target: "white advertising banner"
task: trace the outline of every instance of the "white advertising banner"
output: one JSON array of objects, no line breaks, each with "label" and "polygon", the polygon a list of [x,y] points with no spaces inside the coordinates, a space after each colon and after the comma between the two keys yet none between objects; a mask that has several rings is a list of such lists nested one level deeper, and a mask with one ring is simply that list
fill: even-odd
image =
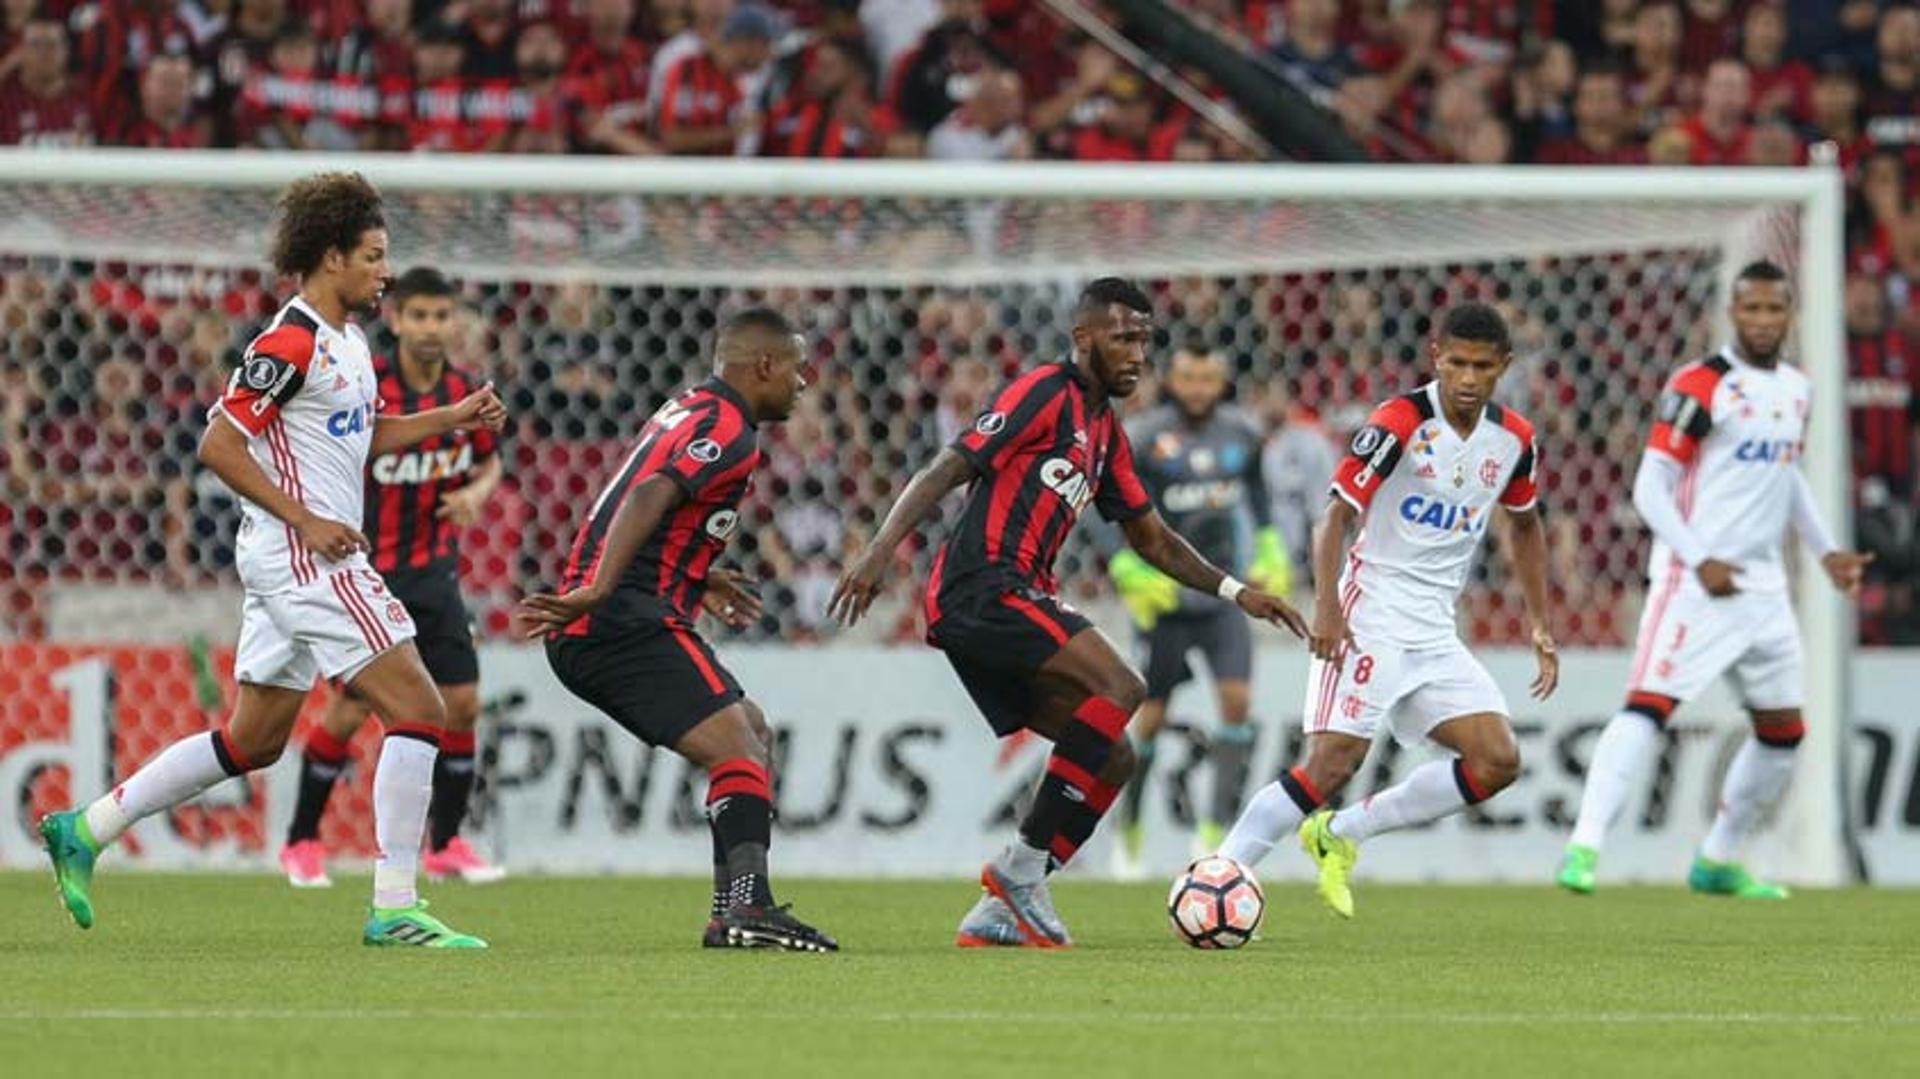
[{"label": "white advertising banner", "polygon": [[[967,876],[1009,836],[1045,759],[1039,741],[995,741],[939,654],[925,649],[876,650],[739,647],[719,651],[778,731],[775,872],[785,875]],[[701,795],[705,780],[669,751],[649,749],[559,686],[538,649],[506,645],[482,649],[482,692],[489,719],[482,733],[481,779],[470,835],[516,871],[704,874],[711,860]],[[1599,730],[1618,706],[1630,655],[1617,652],[1568,653],[1560,693],[1544,704],[1525,697],[1533,663],[1528,653],[1489,651],[1484,658],[1513,705],[1525,770],[1519,782],[1486,805],[1420,830],[1377,838],[1365,850],[1360,871],[1372,880],[1545,882],[1554,867],[1577,805],[1581,778]],[[1861,860],[1875,883],[1920,884],[1920,674],[1920,655],[1891,651],[1861,654],[1854,660],[1854,731],[1843,756],[1851,790],[1847,807]],[[1678,881],[1712,815],[1721,771],[1745,733],[1742,715],[1722,689],[1677,714],[1658,764],[1616,828],[1601,864],[1606,880]],[[1195,807],[1209,804],[1212,780],[1203,745],[1214,709],[1201,683],[1179,692],[1146,797],[1150,868],[1169,875],[1185,863]],[[0,797],[24,806],[23,790],[48,766],[97,772],[114,723],[113,681],[84,663],[71,669],[66,738],[34,740],[0,752]],[[269,866],[293,800],[297,766],[289,753],[263,784],[265,842],[223,843],[184,838],[174,817],[150,820],[118,859],[155,867]],[[1275,776],[1298,752],[1304,653],[1278,648],[1259,655],[1254,681],[1259,733],[1253,783]],[[1427,750],[1381,744],[1354,780],[1349,799],[1380,789],[1426,757]],[[29,813],[0,821],[0,866],[27,867],[41,864]],[[1751,860],[1759,870],[1795,880],[1790,822],[1779,822],[1757,844]],[[1304,879],[1310,864],[1287,842],[1259,868],[1264,879]],[[1077,860],[1075,872],[1104,873],[1109,865],[1108,828]],[[226,784],[208,794],[215,803],[248,798],[244,785]],[[1839,781],[1802,774],[1796,783]]]}]

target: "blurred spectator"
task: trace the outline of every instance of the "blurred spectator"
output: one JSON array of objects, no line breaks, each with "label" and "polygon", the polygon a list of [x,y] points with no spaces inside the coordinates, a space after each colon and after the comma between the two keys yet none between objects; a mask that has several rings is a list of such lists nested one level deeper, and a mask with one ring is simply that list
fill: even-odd
[{"label": "blurred spectator", "polygon": [[1110,82],[1096,122],[1081,128],[1073,135],[1071,156],[1077,161],[1115,161],[1138,162],[1171,160],[1173,144],[1179,133],[1178,128],[1155,128],[1153,104],[1140,77],[1130,72],[1115,76]]},{"label": "blurred spectator", "polygon": [[1691,166],[1694,162],[1694,143],[1688,133],[1678,125],[1669,125],[1658,130],[1648,139],[1646,151],[1649,164],[1668,167],[1679,166]]},{"label": "blurred spectator", "polygon": [[1022,123],[1022,83],[1013,72],[990,70],[981,75],[969,100],[934,128],[927,142],[928,157],[938,160],[982,161],[1018,160],[1030,157],[1034,148],[1032,136]]},{"label": "blurred spectator", "polygon": [[1282,76],[1300,92],[1316,102],[1327,102],[1345,80],[1357,72],[1357,66],[1348,48],[1337,36],[1341,8],[1336,0],[1287,0],[1283,34],[1268,52]]},{"label": "blurred spectator", "polygon": [[1683,72],[1699,72],[1716,59],[1733,53],[1738,43],[1740,24],[1734,0],[1685,0],[1680,60]]},{"label": "blurred spectator", "polygon": [[989,67],[1013,67],[1008,57],[990,42],[980,0],[941,0],[942,21],[929,29],[914,50],[900,60],[900,68],[891,93],[893,106],[905,125],[926,133],[952,112],[971,90],[973,79]]},{"label": "blurred spectator", "polygon": [[1804,124],[1810,117],[1814,73],[1809,64],[1786,56],[1788,32],[1784,13],[1777,0],[1763,0],[1748,10],[1742,30],[1740,56],[1749,69],[1753,96],[1751,108],[1756,117],[1783,116]]},{"label": "blurred spectator", "polygon": [[319,43],[309,28],[290,21],[275,39],[266,68],[253,73],[242,88],[235,134],[243,144],[270,149],[346,151],[358,147],[358,130],[369,129],[378,118],[380,98],[375,88],[335,82],[321,74]]},{"label": "blurred spectator", "polygon": [[645,134],[649,54],[647,43],[633,35],[634,0],[586,0],[584,11],[585,40],[578,45],[565,68],[582,111],[580,141],[584,148],[629,155],[659,154],[661,148]]},{"label": "blurred spectator", "polygon": [[567,59],[567,45],[556,25],[549,20],[525,24],[519,32],[514,58],[519,75],[518,83],[505,83],[495,91],[505,108],[505,121],[512,126],[507,146],[508,152],[560,154],[570,150],[577,115],[576,102],[561,78]]},{"label": "blurred spectator", "polygon": [[708,154],[729,152],[743,134],[757,129],[758,119],[746,106],[739,79],[769,61],[775,29],[773,20],[763,9],[748,4],[733,12],[716,34],[710,47],[682,58],[666,72],[655,108],[659,141],[670,154]]},{"label": "blurred spectator", "polygon": [[1469,141],[1491,114],[1483,84],[1477,75],[1471,72],[1461,72],[1442,81],[1436,89],[1427,138],[1443,160],[1465,161]]},{"label": "blurred spectator", "polygon": [[512,0],[464,0],[466,15],[459,25],[463,55],[461,76],[475,80],[509,80],[516,75],[516,46],[520,28]]},{"label": "blurred spectator", "polygon": [[1885,289],[1875,277],[1858,272],[1847,275],[1845,301],[1849,372],[1847,398],[1850,405],[1853,465],[1856,475],[1880,477],[1894,494],[1904,499],[1913,494],[1916,440],[1920,438],[1920,367],[1910,361],[1908,342],[1888,317]]},{"label": "blurred spectator", "polygon": [[[466,151],[487,148],[473,142],[464,115],[466,85],[460,74],[464,53],[463,37],[453,28],[431,23],[420,29],[414,40],[413,86],[407,143],[411,150]],[[498,137],[504,143],[504,133]]]},{"label": "blurred spectator", "polygon": [[39,0],[0,0],[0,81],[7,80],[23,58],[24,33],[27,25],[38,12]]},{"label": "blurred spectator", "polygon": [[236,145],[236,105],[248,78],[257,70],[267,68],[273,45],[287,21],[286,0],[236,0],[236,7],[224,26],[205,47],[205,64],[208,70],[196,92],[213,124],[213,136],[216,146]]},{"label": "blurred spectator", "polygon": [[1920,233],[1911,217],[1906,194],[1907,172],[1902,158],[1893,152],[1876,151],[1863,162],[1858,186],[1849,199],[1845,223],[1850,268],[1878,276],[1901,270],[1911,277],[1920,267]]},{"label": "blurred spectator", "polygon": [[1910,176],[1920,167],[1920,10],[1905,5],[1888,9],[1879,23],[1876,63],[1873,76],[1865,85],[1864,104],[1870,118],[1866,133],[1877,147],[1904,151]]},{"label": "blurred spectator", "polygon": [[1624,79],[1618,69],[1598,64],[1579,76],[1573,107],[1574,133],[1572,137],[1549,142],[1540,150],[1539,161],[1549,164],[1574,165],[1623,165],[1644,164],[1648,158],[1645,149],[1633,140],[1626,103]]},{"label": "blurred spectator", "polygon": [[1654,0],[1640,8],[1635,18],[1628,97],[1638,116],[1638,127],[1644,131],[1663,126],[1680,103],[1681,90],[1680,53],[1682,38],[1682,19],[1678,5],[1668,0]]},{"label": "blurred spectator", "polygon": [[1822,68],[1813,83],[1810,98],[1811,129],[1813,137],[1832,141],[1838,147],[1841,163],[1850,176],[1854,174],[1860,161],[1872,151],[1872,145],[1862,126],[1860,112],[1861,95],[1858,80],[1837,56],[1822,62]]},{"label": "blurred spectator", "polygon": [[52,18],[37,17],[24,24],[21,59],[13,74],[0,83],[0,145],[67,147],[91,145],[96,137],[92,104],[85,90],[67,74],[68,40],[65,28]]},{"label": "blurred spectator", "polygon": [[1702,86],[1700,110],[1679,124],[1692,143],[1692,163],[1698,165],[1733,165],[1746,163],[1752,130],[1748,122],[1748,111],[1751,97],[1749,76],[1744,64],[1735,59],[1720,59],[1708,66]]},{"label": "blurred spectator", "polygon": [[870,43],[880,76],[884,83],[891,84],[900,61],[913,50],[929,30],[942,20],[942,5],[939,0],[860,0],[859,17],[866,39]]},{"label": "blurred spectator", "polygon": [[1871,64],[1874,54],[1876,30],[1884,0],[1786,0],[1788,23],[1793,29],[1791,47],[1793,55],[1804,60],[1813,61],[1828,56],[1837,56],[1851,65],[1863,68]]},{"label": "blurred spectator", "polygon": [[657,114],[664,90],[667,73],[685,60],[711,48],[718,39],[721,29],[734,11],[736,0],[675,0],[669,5],[678,12],[682,22],[660,46],[654,56],[648,78],[647,97],[650,110]]},{"label": "blurred spectator", "polygon": [[875,115],[874,76],[863,53],[853,44],[827,37],[806,53],[811,58],[799,80],[768,110],[758,147],[762,156],[829,158],[876,156],[882,148],[887,126]]},{"label": "blurred spectator", "polygon": [[1572,49],[1562,41],[1554,40],[1525,56],[1512,81],[1512,110],[1515,123],[1524,134],[1529,148],[1536,147],[1574,134],[1574,122],[1570,99],[1576,90],[1579,68]]},{"label": "blurred spectator", "polygon": [[1582,61],[1626,56],[1633,48],[1639,0],[1563,0],[1553,5],[1553,28],[1556,37],[1568,43]]},{"label": "blurred spectator", "polygon": [[1122,70],[1119,61],[1107,48],[1092,40],[1087,40],[1079,44],[1075,52],[1075,70],[1072,78],[1064,81],[1049,95],[1032,109],[1027,122],[1036,139],[1045,139],[1077,122],[1083,110],[1093,107],[1111,79]]},{"label": "blurred spectator", "polygon": [[178,13],[179,4],[162,0],[95,0],[75,6],[68,23],[75,32],[73,68],[85,74],[92,87],[93,111],[101,131],[114,131],[132,118],[125,116],[127,104],[137,99],[139,78],[155,55],[189,53],[195,44],[188,26]]},{"label": "blurred spectator", "polygon": [[1792,127],[1782,121],[1771,120],[1753,125],[1747,147],[1747,155],[1740,163],[1758,167],[1793,167],[1803,163],[1803,147]]},{"label": "blurred spectator", "polygon": [[1487,166],[1509,164],[1513,157],[1513,140],[1507,124],[1496,116],[1488,116],[1472,128],[1463,147],[1461,161],[1466,164]]},{"label": "blurred spectator", "polygon": [[210,143],[211,127],[206,117],[196,116],[192,92],[192,64],[185,55],[158,55],[150,60],[140,77],[139,116],[115,132],[112,141],[118,145],[146,148],[173,149],[204,148]]}]

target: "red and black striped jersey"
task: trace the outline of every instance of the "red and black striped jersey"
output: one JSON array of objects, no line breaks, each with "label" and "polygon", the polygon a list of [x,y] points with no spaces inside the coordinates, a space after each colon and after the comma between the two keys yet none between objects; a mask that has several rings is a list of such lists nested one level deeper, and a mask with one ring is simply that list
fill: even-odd
[{"label": "red and black striped jersey", "polygon": [[1027,586],[1057,592],[1053,563],[1081,510],[1091,501],[1107,521],[1129,521],[1150,512],[1153,505],[1135,470],[1131,447],[1112,407],[1072,362],[1055,362],[1036,367],[1009,384],[952,446],[977,469],[961,517],[936,560],[929,588],[937,594],[943,588],[989,580],[1002,587]]},{"label": "red and black striped jersey", "polygon": [[1920,366],[1910,361],[1904,336],[1892,327],[1880,332],[1850,332],[1848,336],[1849,365],[1848,400],[1850,407],[1854,470],[1856,477],[1878,476],[1887,480],[1897,493],[1911,490],[1916,432],[1920,430]]},{"label": "red and black striped jersey", "polygon": [[[447,433],[368,460],[364,531],[372,545],[371,563],[382,573],[433,568],[454,569],[458,556],[459,525],[437,516],[443,495],[467,485],[473,472],[498,451],[495,433],[483,429]],[[435,388],[418,393],[404,380],[398,361],[384,356],[374,359],[382,413],[397,417],[457,403],[480,387],[471,375],[455,367],[447,366]]]},{"label": "red and black striped jersey", "polygon": [[692,625],[710,566],[738,526],[738,507],[760,459],[755,428],[747,404],[732,387],[716,377],[686,391],[664,405],[648,420],[616,475],[596,499],[573,544],[561,588],[564,594],[593,580],[619,510],[637,486],[651,475],[664,474],[680,487],[685,497],[656,527],[600,607],[560,631],[568,636],[589,636],[647,623]]}]

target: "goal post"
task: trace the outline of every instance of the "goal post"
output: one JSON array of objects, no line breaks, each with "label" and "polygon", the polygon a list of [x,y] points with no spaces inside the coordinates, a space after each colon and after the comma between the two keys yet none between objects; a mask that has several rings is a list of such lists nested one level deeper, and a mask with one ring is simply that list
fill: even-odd
[{"label": "goal post", "polygon": [[[833,328],[838,351],[865,363],[847,391],[871,400],[862,445],[897,465],[913,462],[924,439],[884,408],[924,409],[920,427],[937,428],[942,386],[921,387],[939,406],[917,406],[901,384],[926,372],[1049,354],[1065,340],[1054,311],[1075,285],[1109,272],[1154,281],[1177,326],[1235,352],[1243,379],[1285,385],[1294,397],[1326,392],[1325,409],[1355,407],[1340,394],[1393,385],[1442,298],[1483,294],[1522,315],[1531,359],[1556,370],[1531,388],[1579,417],[1537,416],[1584,461],[1638,457],[1623,432],[1644,432],[1666,367],[1723,340],[1727,285],[1741,261],[1764,254],[1788,266],[1799,302],[1797,356],[1816,386],[1804,466],[1834,535],[1850,537],[1840,171],[1830,163],[1795,169],[999,164],[199,152],[0,150],[0,265],[97,286],[165,274],[254,275],[257,291],[272,292],[263,260],[274,197],[291,180],[322,170],[360,170],[387,195],[397,268],[426,262],[488,287],[489,316],[522,328],[557,316],[525,295],[584,283],[619,294],[593,326],[600,347],[678,334],[606,378],[641,397],[686,374],[691,332],[670,308],[687,296],[714,309],[741,295],[776,296]],[[1841,763],[1854,626],[1850,610],[1815,571],[1800,573],[1799,609],[1807,643],[1809,734],[1781,833],[1794,858],[1787,875],[1811,884],[1846,881]],[[1612,587],[1636,593],[1619,530],[1625,491],[1571,495],[1610,505],[1561,537],[1608,550],[1593,556]],[[1512,610],[1481,587],[1469,617],[1496,629]],[[1587,642],[1620,649],[1633,624],[1622,615]],[[47,356],[86,353],[68,346],[58,325],[35,339]],[[877,499],[878,480],[836,474],[863,499]],[[44,576],[57,581],[77,557],[71,548],[52,558]],[[538,336],[517,327],[519,346],[537,363]],[[148,332],[161,339],[180,330],[161,317]],[[532,539],[514,556],[539,563]],[[533,504],[528,527],[550,524]]]}]

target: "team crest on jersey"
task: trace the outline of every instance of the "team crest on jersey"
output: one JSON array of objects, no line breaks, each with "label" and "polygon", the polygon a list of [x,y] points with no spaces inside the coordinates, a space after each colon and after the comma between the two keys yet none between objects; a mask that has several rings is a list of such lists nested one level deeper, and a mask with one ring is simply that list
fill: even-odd
[{"label": "team crest on jersey", "polygon": [[1491,488],[1497,485],[1500,477],[1500,461],[1495,457],[1489,456],[1482,463],[1479,470],[1479,477],[1483,486]]},{"label": "team crest on jersey", "polygon": [[704,525],[705,532],[713,539],[724,542],[733,534],[738,522],[738,512],[730,508],[720,510],[708,517]]},{"label": "team crest on jersey", "polygon": [[1004,414],[999,412],[989,412],[980,416],[974,425],[977,432],[982,435],[991,436],[1001,431],[1005,427],[1006,418]]},{"label": "team crest on jersey", "polygon": [[689,444],[686,451],[687,455],[697,461],[704,463],[711,463],[719,459],[722,451],[718,443],[710,439],[700,439]]},{"label": "team crest on jersey", "polygon": [[388,602],[386,609],[387,619],[395,625],[404,625],[409,617],[404,605],[398,599]]}]

